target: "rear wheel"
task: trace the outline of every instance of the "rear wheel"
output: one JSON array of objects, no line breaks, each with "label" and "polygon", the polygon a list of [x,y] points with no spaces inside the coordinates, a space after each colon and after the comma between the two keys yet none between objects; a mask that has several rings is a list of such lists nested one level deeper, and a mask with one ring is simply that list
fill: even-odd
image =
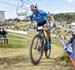
[{"label": "rear wheel", "polygon": [[46,46],[45,55],[47,59],[49,59],[51,52],[51,46],[47,47],[49,46]]},{"label": "rear wheel", "polygon": [[[43,53],[43,45],[44,41],[42,36],[39,34],[40,35],[36,35],[33,39],[30,47],[30,56],[31,62],[35,65],[37,65],[40,61],[42,57]],[[38,42],[38,41],[38,37],[40,40],[40,46]]]}]

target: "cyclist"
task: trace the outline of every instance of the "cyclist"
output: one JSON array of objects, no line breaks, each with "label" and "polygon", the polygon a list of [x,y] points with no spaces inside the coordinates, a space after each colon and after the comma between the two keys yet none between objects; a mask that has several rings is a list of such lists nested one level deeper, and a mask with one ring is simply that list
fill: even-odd
[{"label": "cyclist", "polygon": [[38,10],[38,8],[37,4],[33,5],[33,3],[30,7],[32,12],[32,15],[30,15],[30,19],[32,24],[34,20],[35,21],[37,22],[37,26],[46,26],[47,28],[47,29],[45,29],[46,34],[47,34],[48,39],[49,43],[48,41],[48,46],[51,46],[51,38],[49,30],[48,30],[48,26],[46,18],[49,17],[50,18],[47,13],[41,10]]}]

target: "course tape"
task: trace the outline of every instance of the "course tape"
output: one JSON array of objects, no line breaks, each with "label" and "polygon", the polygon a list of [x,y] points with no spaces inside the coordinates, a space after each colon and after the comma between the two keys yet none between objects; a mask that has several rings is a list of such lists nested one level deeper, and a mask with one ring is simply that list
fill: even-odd
[{"label": "course tape", "polygon": [[8,29],[4,29],[8,32],[10,32],[22,34],[26,34],[27,36],[28,32],[24,31],[16,30]]}]

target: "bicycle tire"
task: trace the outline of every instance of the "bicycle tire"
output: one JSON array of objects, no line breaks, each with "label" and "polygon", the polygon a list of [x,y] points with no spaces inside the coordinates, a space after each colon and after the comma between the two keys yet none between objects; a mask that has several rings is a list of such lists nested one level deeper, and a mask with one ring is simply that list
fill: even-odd
[{"label": "bicycle tire", "polygon": [[51,46],[46,48],[48,49],[46,50],[45,51],[45,55],[48,60],[50,58],[51,50]]},{"label": "bicycle tire", "polygon": [[[43,36],[42,36],[39,34],[35,35],[35,36],[32,40],[30,48],[30,56],[31,62],[35,65],[39,64],[40,61],[42,57],[43,53],[43,45],[44,47],[43,42],[44,44]],[[35,61],[32,55],[32,50],[34,42],[34,40],[38,37],[40,37],[42,39],[41,46],[41,54],[38,60]]]}]

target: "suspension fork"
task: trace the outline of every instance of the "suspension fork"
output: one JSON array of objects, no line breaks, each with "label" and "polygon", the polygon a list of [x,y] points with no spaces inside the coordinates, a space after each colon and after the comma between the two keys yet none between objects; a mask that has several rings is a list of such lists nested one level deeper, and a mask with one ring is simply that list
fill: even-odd
[{"label": "suspension fork", "polygon": [[[41,45],[40,37],[38,37],[36,43],[35,48],[33,49],[35,49],[39,46]],[[42,35],[42,31],[41,33],[40,31],[38,35]]]},{"label": "suspension fork", "polygon": [[44,47],[47,42],[47,39],[43,30],[43,34],[44,42]]}]

